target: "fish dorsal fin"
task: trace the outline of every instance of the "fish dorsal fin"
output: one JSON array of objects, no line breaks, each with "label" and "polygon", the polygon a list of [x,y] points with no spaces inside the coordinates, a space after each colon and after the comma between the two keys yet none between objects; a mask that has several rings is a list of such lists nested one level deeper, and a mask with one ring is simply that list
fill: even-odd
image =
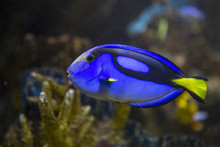
[{"label": "fish dorsal fin", "polygon": [[101,45],[94,48],[116,48],[128,50],[140,53],[146,55],[155,59],[166,65],[170,68],[175,72],[180,75],[184,75],[182,71],[173,63],[164,57],[158,54],[148,51],[138,48],[126,45],[116,44],[108,44],[104,45]]}]

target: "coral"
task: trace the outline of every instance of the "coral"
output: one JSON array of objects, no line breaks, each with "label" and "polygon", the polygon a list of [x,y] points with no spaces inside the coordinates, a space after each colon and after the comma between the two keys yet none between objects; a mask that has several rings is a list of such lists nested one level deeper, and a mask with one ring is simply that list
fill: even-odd
[{"label": "coral", "polygon": [[[9,146],[64,146],[69,147],[78,146],[76,147],[85,146],[95,146],[100,145],[104,143],[113,144],[122,144],[124,140],[122,131],[127,121],[130,110],[130,105],[117,104],[113,113],[112,116],[107,118],[103,121],[101,121],[91,114],[91,106],[88,105],[84,106],[81,105],[80,96],[80,92],[71,88],[70,89],[68,84],[64,85],[59,84],[52,79],[48,78],[41,74],[32,71],[31,76],[42,84],[42,91],[38,99],[37,99],[32,96],[27,99],[31,103],[37,103],[39,107],[40,113],[40,120],[33,117],[33,119],[27,117],[23,114],[20,114],[19,125],[20,126],[12,125],[6,136],[7,144]],[[57,97],[54,98],[54,93]]]}]

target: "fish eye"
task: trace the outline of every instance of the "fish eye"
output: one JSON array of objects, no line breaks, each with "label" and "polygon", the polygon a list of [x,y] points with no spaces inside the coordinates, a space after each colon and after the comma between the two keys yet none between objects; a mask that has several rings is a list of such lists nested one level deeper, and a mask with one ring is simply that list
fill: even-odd
[{"label": "fish eye", "polygon": [[89,55],[86,60],[89,62],[95,61],[94,60],[94,56],[93,55]]}]

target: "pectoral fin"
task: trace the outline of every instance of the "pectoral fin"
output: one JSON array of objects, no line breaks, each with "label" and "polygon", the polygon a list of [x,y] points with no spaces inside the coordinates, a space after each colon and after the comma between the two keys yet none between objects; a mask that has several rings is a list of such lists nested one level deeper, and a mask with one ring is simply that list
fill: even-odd
[{"label": "pectoral fin", "polygon": [[111,78],[105,78],[101,79],[102,81],[107,82],[113,82],[117,81],[117,79]]}]

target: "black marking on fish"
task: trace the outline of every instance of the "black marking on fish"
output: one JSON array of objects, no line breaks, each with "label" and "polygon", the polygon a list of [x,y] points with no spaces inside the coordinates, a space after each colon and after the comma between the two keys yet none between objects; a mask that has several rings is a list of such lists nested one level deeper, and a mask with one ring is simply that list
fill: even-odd
[{"label": "black marking on fish", "polygon": [[[141,53],[132,51],[130,50],[114,48],[99,48],[90,53],[96,58],[97,58],[103,53],[107,53],[111,54],[116,68],[126,75],[142,80],[152,81],[157,83],[171,85],[169,86],[174,86],[176,85],[172,82],[172,78],[173,79],[181,78],[182,76],[178,74],[174,71],[168,66],[159,60]],[[139,72],[128,69],[125,68],[119,65],[116,59],[117,56],[122,56],[129,57],[142,62],[146,64],[146,65],[150,67],[150,72],[148,73]]]}]

